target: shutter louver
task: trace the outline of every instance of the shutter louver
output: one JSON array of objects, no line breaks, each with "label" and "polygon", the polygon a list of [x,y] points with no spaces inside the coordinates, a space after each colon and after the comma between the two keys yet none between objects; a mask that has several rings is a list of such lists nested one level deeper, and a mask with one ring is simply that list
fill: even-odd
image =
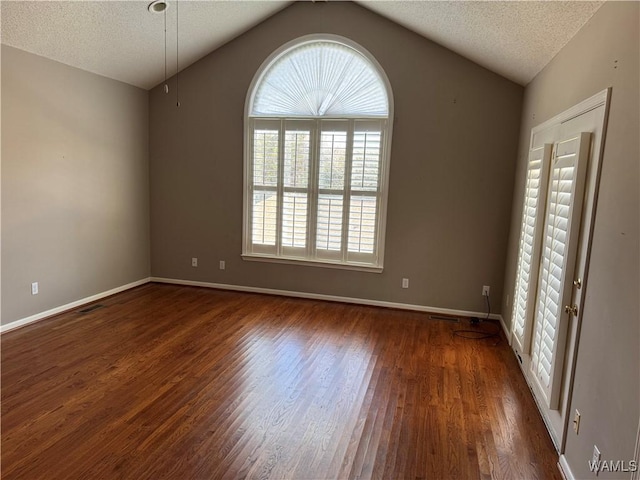
[{"label": "shutter louver", "polygon": [[347,142],[347,131],[322,131],[320,143],[319,172],[319,190],[336,190],[343,191],[345,184],[345,173]]},{"label": "shutter louver", "polygon": [[336,252],[340,252],[342,247],[343,200],[343,195],[320,194],[318,201],[317,228],[317,249]]},{"label": "shutter louver", "polygon": [[352,195],[350,201],[348,248],[349,252],[372,254],[375,248],[375,227],[377,207],[377,201],[376,197],[366,196],[356,196]]},{"label": "shutter louver", "polygon": [[351,178],[351,189],[361,191],[375,191],[378,189],[381,146],[381,132],[377,131],[369,132],[365,131],[361,132],[357,131],[354,134],[353,156]]},{"label": "shutter louver", "polygon": [[[287,252],[291,255],[299,255],[304,256],[307,243],[307,219],[308,197],[309,171],[311,140],[311,133],[305,122],[286,122],[285,128],[283,178],[282,223],[281,229],[282,233],[282,247],[291,249]],[[299,249],[298,253],[294,249]]]},{"label": "shutter louver", "polygon": [[367,257],[375,255],[377,222],[380,197],[380,175],[382,140],[382,124],[378,121],[357,121],[354,126],[352,161],[351,165],[349,211],[347,244],[348,258],[357,261],[367,261]]},{"label": "shutter louver", "polygon": [[253,243],[274,246],[276,242],[276,227],[277,201],[275,193],[255,191],[253,198],[253,223],[252,227],[253,237]]},{"label": "shutter louver", "polygon": [[520,233],[520,240],[516,271],[516,280],[512,318],[512,329],[516,343],[521,353],[527,354],[529,350],[530,331],[532,322],[533,304],[537,278],[535,268],[539,261],[540,247],[539,235],[537,233],[538,218],[543,217],[549,165],[552,148],[550,143],[530,151],[524,195],[523,209]]},{"label": "shutter louver", "polygon": [[572,303],[572,283],[577,245],[577,231],[572,231],[572,225],[580,225],[590,134],[584,133],[579,136],[557,144],[550,176],[546,213],[545,218],[537,294],[531,361],[531,369],[550,409],[557,409],[564,357],[565,337],[568,324],[568,314],[564,312],[563,306]]},{"label": "shutter louver", "polygon": [[318,201],[316,248],[317,255],[322,258],[340,260],[343,247],[344,199],[346,176],[348,134],[345,122],[332,122],[322,121],[321,125],[319,162]]},{"label": "shutter louver", "polygon": [[566,167],[564,168],[554,168],[552,172],[549,203],[545,228],[546,227],[541,267],[539,296],[536,315],[537,320],[534,338],[532,361],[536,366],[536,373],[543,387],[548,389],[550,385],[552,364],[555,340],[557,335],[558,318],[561,312],[560,294],[567,251],[566,237],[573,182],[575,177],[575,167]]},{"label": "shutter louver", "polygon": [[307,236],[306,234],[307,216],[307,193],[296,193],[284,192],[283,201],[282,239],[282,245],[286,247],[305,248]]},{"label": "shutter louver", "polygon": [[278,173],[279,139],[279,131],[275,129],[255,129],[253,137],[253,153],[254,159],[252,185],[253,194],[252,223],[252,243],[259,245],[275,246],[277,233],[277,214],[278,206],[277,195]]}]

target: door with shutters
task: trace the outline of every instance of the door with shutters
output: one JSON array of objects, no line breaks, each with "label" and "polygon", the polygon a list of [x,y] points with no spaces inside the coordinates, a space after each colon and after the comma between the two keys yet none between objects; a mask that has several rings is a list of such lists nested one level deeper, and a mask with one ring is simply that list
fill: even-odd
[{"label": "door with shutters", "polygon": [[555,144],[550,174],[542,236],[542,245],[536,295],[535,312],[530,367],[533,378],[546,402],[548,408],[553,410],[558,408],[566,342],[566,334],[571,315],[577,316],[578,312],[573,302],[574,276],[583,203],[591,133],[581,133]]},{"label": "door with shutters", "polygon": [[539,265],[541,241],[542,237],[539,233],[543,217],[547,191],[549,167],[553,145],[549,143],[531,149],[529,155],[521,224],[519,251],[516,270],[516,282],[514,296],[514,305],[512,315],[512,336],[516,353],[520,355],[528,354],[530,345],[535,296],[537,285],[537,266]]},{"label": "door with shutters", "polygon": [[606,89],[533,128],[531,132],[519,243],[511,320],[511,344],[557,449],[562,454],[572,416],[569,410],[581,326],[582,309],[588,284],[589,260],[610,91]]}]

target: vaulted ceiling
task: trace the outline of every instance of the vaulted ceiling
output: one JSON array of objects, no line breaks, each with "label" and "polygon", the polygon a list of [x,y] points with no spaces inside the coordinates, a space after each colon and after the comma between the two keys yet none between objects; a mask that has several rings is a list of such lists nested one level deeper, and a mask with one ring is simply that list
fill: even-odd
[{"label": "vaulted ceiling", "polygon": [[[526,85],[582,27],[604,1],[393,1],[359,0],[359,4],[402,25],[519,84]],[[161,82],[165,76],[164,57],[164,14],[151,14],[146,8],[151,1],[5,1],[1,2],[2,43],[76,67],[147,89]],[[179,15],[180,49],[179,70],[184,68],[289,5],[289,1],[211,1],[167,0],[167,55],[170,60],[166,73],[171,76],[176,70],[176,14]]]}]

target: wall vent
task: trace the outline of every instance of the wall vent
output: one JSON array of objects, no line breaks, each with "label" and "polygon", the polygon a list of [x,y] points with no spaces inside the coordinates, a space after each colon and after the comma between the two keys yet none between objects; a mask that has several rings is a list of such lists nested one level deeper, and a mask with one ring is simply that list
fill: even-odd
[{"label": "wall vent", "polygon": [[104,307],[104,305],[100,304],[96,304],[91,306],[90,306],[81,310],[77,311],[77,313],[84,314],[89,313],[93,311]]},{"label": "wall vent", "polygon": [[457,317],[441,315],[429,314],[429,318],[433,320],[442,320],[452,322],[458,322],[461,320]]}]

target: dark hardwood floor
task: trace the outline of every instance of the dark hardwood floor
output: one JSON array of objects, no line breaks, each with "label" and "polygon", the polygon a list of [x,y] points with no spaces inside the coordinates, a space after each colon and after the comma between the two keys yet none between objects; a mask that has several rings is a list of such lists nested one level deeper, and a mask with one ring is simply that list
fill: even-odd
[{"label": "dark hardwood floor", "polygon": [[149,284],[97,302],[104,306],[85,314],[70,312],[2,335],[1,440],[2,479],[213,479],[218,478],[297,479],[396,478],[409,479],[560,478],[555,451],[506,340],[468,340],[453,335],[454,329],[469,328],[468,324],[434,320],[422,313],[187,287]]}]

